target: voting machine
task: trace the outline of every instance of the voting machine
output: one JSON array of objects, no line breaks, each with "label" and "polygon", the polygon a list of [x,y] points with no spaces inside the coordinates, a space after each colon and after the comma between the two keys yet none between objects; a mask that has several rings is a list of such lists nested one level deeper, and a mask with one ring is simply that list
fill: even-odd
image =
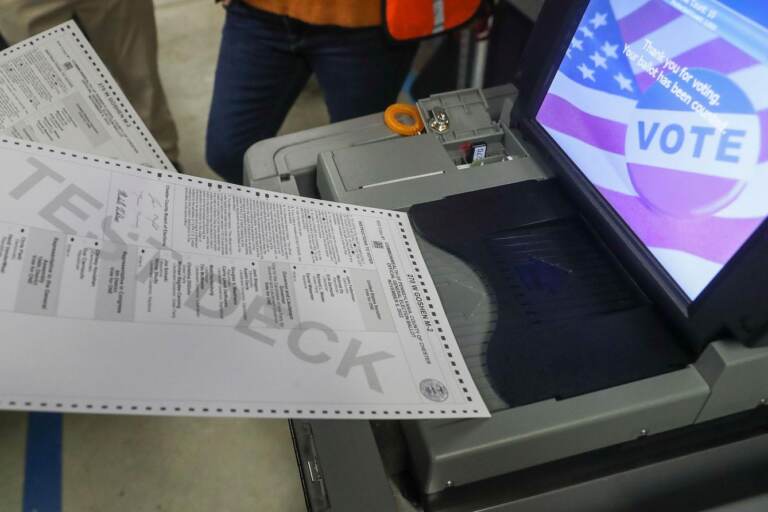
[{"label": "voting machine", "polygon": [[308,503],[319,510],[387,510],[394,506],[388,478],[412,501],[431,510],[697,510],[750,498],[767,490],[768,434],[768,285],[768,32],[766,7],[759,3],[707,0],[549,0],[538,19],[514,86],[438,94],[417,102],[426,131],[411,138],[391,134],[378,114],[265,141],[252,147],[246,157],[246,185],[370,206],[407,210],[465,360],[492,413],[491,419],[389,423],[292,422]]}]

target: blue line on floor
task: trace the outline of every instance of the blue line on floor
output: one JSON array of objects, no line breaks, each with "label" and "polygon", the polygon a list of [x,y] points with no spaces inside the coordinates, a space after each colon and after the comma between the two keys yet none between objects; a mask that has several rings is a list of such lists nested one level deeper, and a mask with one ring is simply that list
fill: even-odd
[{"label": "blue line on floor", "polygon": [[61,512],[62,482],[62,415],[55,413],[30,413],[28,417],[25,472],[23,496],[23,512]]}]

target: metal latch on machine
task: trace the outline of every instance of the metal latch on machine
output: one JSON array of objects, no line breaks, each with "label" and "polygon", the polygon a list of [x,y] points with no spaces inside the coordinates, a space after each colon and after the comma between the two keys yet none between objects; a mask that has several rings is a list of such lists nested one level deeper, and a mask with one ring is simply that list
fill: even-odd
[{"label": "metal latch on machine", "polygon": [[432,130],[438,133],[443,133],[447,131],[450,125],[450,121],[447,113],[444,108],[436,107],[430,111],[430,115],[429,126]]}]

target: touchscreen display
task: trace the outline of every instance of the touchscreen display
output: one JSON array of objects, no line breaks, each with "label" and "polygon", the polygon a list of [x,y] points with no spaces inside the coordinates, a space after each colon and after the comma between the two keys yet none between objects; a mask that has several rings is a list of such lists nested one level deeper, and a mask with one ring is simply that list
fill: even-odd
[{"label": "touchscreen display", "polygon": [[536,118],[690,298],[695,300],[768,215],[768,2],[761,0],[591,0],[538,112]]}]

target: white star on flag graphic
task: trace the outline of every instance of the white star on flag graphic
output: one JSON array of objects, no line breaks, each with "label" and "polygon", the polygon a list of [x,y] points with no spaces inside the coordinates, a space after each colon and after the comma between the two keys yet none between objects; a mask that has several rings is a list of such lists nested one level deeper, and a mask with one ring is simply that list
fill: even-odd
[{"label": "white star on flag graphic", "polygon": [[604,69],[608,68],[607,64],[607,59],[600,54],[596,50],[589,58],[592,60],[596,68],[601,67]]},{"label": "white star on flag graphic", "polygon": [[595,29],[597,29],[608,24],[606,20],[607,14],[605,13],[596,13],[593,18],[588,21]]},{"label": "white star on flag graphic", "polygon": [[606,41],[602,46],[601,49],[606,56],[611,58],[618,59],[617,49],[618,51],[618,45],[613,45]]},{"label": "white star on flag graphic", "polygon": [[582,73],[582,78],[584,79],[588,79],[594,82],[595,80],[594,74],[594,70],[591,69],[583,63],[579,65],[577,69]]},{"label": "white star on flag graphic", "polygon": [[590,39],[594,37],[594,34],[588,27],[584,26],[585,27],[581,27],[578,29],[586,38],[590,38]]},{"label": "white star on flag graphic", "polygon": [[626,77],[620,72],[613,77],[618,83],[621,90],[625,90],[633,92],[633,87],[630,79]]}]

